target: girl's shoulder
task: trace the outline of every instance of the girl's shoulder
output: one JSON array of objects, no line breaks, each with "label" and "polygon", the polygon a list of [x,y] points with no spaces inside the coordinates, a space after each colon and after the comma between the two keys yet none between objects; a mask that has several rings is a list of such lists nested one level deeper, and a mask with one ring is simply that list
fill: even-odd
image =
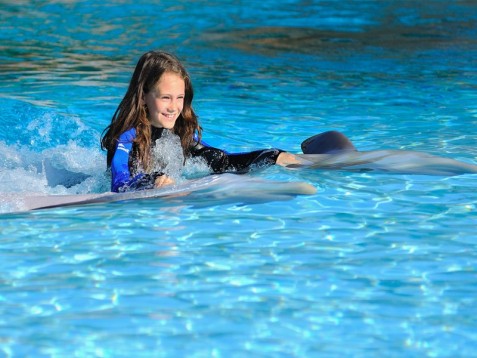
[{"label": "girl's shoulder", "polygon": [[125,143],[129,142],[133,142],[136,137],[136,129],[134,128],[132,128],[122,133],[119,137],[119,142]]}]

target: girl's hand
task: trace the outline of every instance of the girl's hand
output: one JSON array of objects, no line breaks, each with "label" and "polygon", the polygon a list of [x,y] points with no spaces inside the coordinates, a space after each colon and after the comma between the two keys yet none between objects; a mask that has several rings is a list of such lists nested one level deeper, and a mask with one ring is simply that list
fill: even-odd
[{"label": "girl's hand", "polygon": [[292,164],[297,164],[299,163],[297,159],[294,155],[291,154],[286,152],[281,152],[283,153],[280,153],[277,159],[276,164],[283,166],[286,166]]},{"label": "girl's hand", "polygon": [[276,164],[283,166],[294,165],[299,164],[303,164],[300,158],[298,158],[294,155],[286,152],[281,152],[283,153],[280,153],[277,159]]},{"label": "girl's hand", "polygon": [[165,175],[161,175],[155,179],[155,185],[154,183],[155,188],[160,188],[167,185],[171,185],[175,183],[173,179]]},{"label": "girl's hand", "polygon": [[309,165],[313,163],[305,159],[300,158],[292,154],[285,152],[281,152],[283,153],[280,153],[277,159],[276,164],[286,167],[290,167],[291,168],[305,166]]}]

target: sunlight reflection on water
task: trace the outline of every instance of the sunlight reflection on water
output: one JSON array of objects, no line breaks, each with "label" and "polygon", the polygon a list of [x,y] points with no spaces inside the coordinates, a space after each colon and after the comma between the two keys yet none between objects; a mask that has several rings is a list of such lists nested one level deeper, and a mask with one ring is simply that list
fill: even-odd
[{"label": "sunlight reflection on water", "polygon": [[[305,170],[288,172],[276,167],[254,174],[265,179],[312,182],[319,193],[285,202],[246,203],[146,200],[3,215],[0,221],[1,282],[0,293],[0,352],[8,356],[39,355],[160,355],[349,356],[376,354],[386,356],[472,356],[475,342],[475,249],[476,198],[474,176],[439,177]],[[476,163],[476,70],[477,15],[475,1],[435,2],[386,1],[261,1],[252,6],[236,0],[199,2],[101,1],[3,1],[0,12],[2,125],[0,129],[0,174],[3,195],[34,190],[67,194],[89,191],[105,191],[108,184],[98,140],[123,95],[138,56],[149,49],[165,49],[176,53],[185,61],[195,84],[195,105],[208,143],[234,151],[273,146],[299,152],[301,140],[327,129],[343,130],[361,150],[398,149],[425,151]],[[41,168],[47,162],[90,175],[93,181],[79,188],[47,187]]]}]

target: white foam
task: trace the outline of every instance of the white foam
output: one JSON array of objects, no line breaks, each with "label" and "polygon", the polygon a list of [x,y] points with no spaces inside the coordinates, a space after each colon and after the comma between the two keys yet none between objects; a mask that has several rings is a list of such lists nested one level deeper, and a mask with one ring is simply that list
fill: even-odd
[{"label": "white foam", "polygon": [[185,164],[183,171],[183,176],[190,179],[193,178],[198,178],[207,175],[211,173],[211,169],[208,165],[205,159],[200,157],[193,158],[187,158]]},{"label": "white foam", "polygon": [[0,159],[0,212],[7,212],[21,208],[22,197],[34,195],[73,194],[97,193],[109,190],[110,181],[105,170],[105,154],[98,149],[87,148],[79,146],[76,142],[70,140],[68,144],[46,149],[40,152],[36,152],[23,145],[8,145],[4,142],[0,142],[0,151],[2,155]]},{"label": "white foam", "polygon": [[184,157],[179,136],[176,135],[170,131],[165,129],[161,137],[157,139],[154,147],[152,151],[153,163],[153,172],[161,172],[173,179],[176,183],[183,180],[182,176],[184,161]]},{"label": "white foam", "polygon": [[211,169],[204,158],[198,157],[192,158],[188,158],[184,161],[183,151],[181,145],[180,138],[169,130],[164,130],[163,135],[157,140],[152,153],[154,162],[153,171],[162,172],[171,177],[178,183],[187,179],[197,178],[211,174]]}]

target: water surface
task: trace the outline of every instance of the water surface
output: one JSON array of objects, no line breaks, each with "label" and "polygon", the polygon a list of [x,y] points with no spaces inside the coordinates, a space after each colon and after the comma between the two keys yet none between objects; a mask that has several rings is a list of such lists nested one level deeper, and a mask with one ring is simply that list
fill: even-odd
[{"label": "water surface", "polygon": [[[301,140],[330,128],[346,133],[360,150],[399,149],[423,151],[476,164],[477,6],[473,1],[299,1],[264,1],[254,4],[230,0],[209,2],[89,1],[38,1],[2,2],[0,9],[0,101],[2,109],[0,137],[1,220],[0,226],[0,350],[4,356],[337,356],[473,356],[476,338],[475,239],[476,209],[475,174],[450,177],[314,170],[292,171],[274,167],[250,175],[265,179],[311,182],[318,190],[316,195],[256,204],[152,201],[145,200],[13,214],[8,198],[12,195],[98,193],[109,189],[99,138],[125,91],[136,61],[148,49],[162,49],[174,52],[185,62],[194,82],[195,104],[207,142],[234,152],[273,146],[299,153]],[[52,186],[43,169],[48,165],[89,177],[73,187]]]}]

